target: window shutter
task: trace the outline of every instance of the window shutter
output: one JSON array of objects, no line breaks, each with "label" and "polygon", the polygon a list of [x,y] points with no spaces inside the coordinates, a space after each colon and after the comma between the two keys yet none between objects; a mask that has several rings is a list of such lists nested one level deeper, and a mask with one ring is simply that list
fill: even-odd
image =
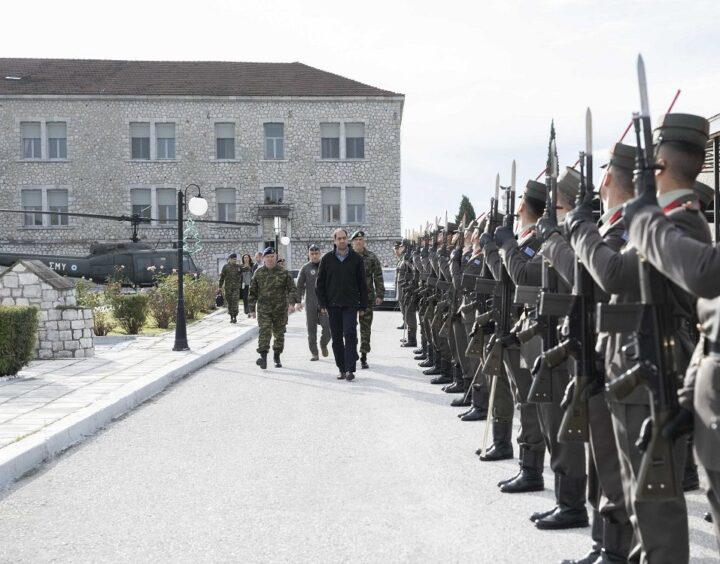
[{"label": "window shutter", "polygon": [[150,138],[150,124],[148,123],[135,122],[130,124],[130,131],[131,137],[136,138]]},{"label": "window shutter", "polygon": [[157,189],[157,204],[161,206],[170,206],[175,205],[177,197],[177,191],[174,189],[169,189]]},{"label": "window shutter", "polygon": [[66,122],[48,122],[47,125],[47,134],[48,138],[53,139],[57,139],[66,138]]},{"label": "window shutter", "polygon": [[346,138],[364,138],[364,123],[347,123],[345,126],[345,130]]},{"label": "window shutter", "polygon": [[68,206],[68,195],[67,190],[47,190],[48,208],[64,208]]},{"label": "window shutter", "polygon": [[341,201],[340,194],[340,187],[326,187],[322,189],[322,205],[340,205]]},{"label": "window shutter", "polygon": [[324,138],[340,138],[340,123],[320,123],[321,137]]},{"label": "window shutter", "polygon": [[235,188],[217,188],[216,191],[216,198],[218,204],[235,204]]},{"label": "window shutter", "polygon": [[156,138],[161,138],[165,139],[170,138],[175,138],[175,123],[158,123],[155,125],[156,133]]},{"label": "window shutter", "polygon": [[346,190],[346,203],[349,205],[365,205],[365,187],[348,187]]},{"label": "window shutter", "polygon": [[23,138],[41,138],[41,124],[38,122],[22,122],[21,125],[22,134]]},{"label": "window shutter", "polygon": [[235,124],[231,123],[215,123],[216,138],[221,139],[234,138],[235,134]]},{"label": "window shutter", "polygon": [[31,207],[35,208],[42,209],[42,190],[22,190],[22,203],[23,207]]}]

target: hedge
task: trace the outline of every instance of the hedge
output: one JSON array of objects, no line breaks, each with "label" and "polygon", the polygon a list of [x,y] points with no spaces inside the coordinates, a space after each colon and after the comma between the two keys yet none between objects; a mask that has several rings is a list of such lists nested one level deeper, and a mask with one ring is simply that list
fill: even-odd
[{"label": "hedge", "polygon": [[14,375],[34,358],[38,325],[38,309],[31,306],[0,306],[0,376]]},{"label": "hedge", "polygon": [[148,311],[148,296],[144,294],[124,294],[119,296],[113,300],[112,307],[113,314],[115,318],[128,335],[137,335],[145,323]]}]

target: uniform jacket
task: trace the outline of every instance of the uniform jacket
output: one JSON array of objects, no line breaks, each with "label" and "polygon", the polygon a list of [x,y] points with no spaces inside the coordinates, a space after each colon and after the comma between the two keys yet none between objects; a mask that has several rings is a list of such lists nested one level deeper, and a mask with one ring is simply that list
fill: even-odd
[{"label": "uniform jacket", "polygon": [[319,262],[316,264],[310,261],[301,267],[298,275],[297,284],[298,299],[301,301],[305,298],[307,310],[318,308],[318,301],[315,288],[319,266]]},{"label": "uniform jacket", "polygon": [[699,459],[706,468],[720,472],[720,355],[705,353],[705,342],[720,343],[720,248],[697,240],[676,226],[665,216],[660,208],[654,207],[640,211],[633,220],[630,230],[630,241],[646,259],[661,272],[687,291],[698,297],[697,310],[701,333],[701,337],[686,373],[683,389],[679,392],[681,405],[689,409],[695,408],[694,444]]},{"label": "uniform jacket", "polygon": [[250,311],[273,311],[277,311],[288,308],[289,303],[294,304],[298,302],[297,289],[290,273],[283,268],[276,266],[272,269],[262,266],[256,270],[251,282],[249,292],[249,303]]},{"label": "uniform jacket", "polygon": [[382,270],[382,266],[376,255],[369,250],[365,249],[362,253],[358,253],[362,258],[364,262],[365,275],[366,279],[366,284],[368,291],[368,300],[371,306],[376,297],[383,299],[385,292]]},{"label": "uniform jacket", "polygon": [[222,267],[219,283],[219,287],[224,287],[226,292],[228,291],[239,290],[242,285],[242,277],[240,265],[236,263],[235,264],[228,262]]}]

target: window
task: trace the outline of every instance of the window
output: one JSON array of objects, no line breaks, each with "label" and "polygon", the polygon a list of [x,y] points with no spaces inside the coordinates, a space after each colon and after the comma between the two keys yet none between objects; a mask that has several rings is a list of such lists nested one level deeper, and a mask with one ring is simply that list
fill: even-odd
[{"label": "window", "polygon": [[322,219],[323,223],[340,223],[341,197],[341,191],[340,187],[325,187],[321,189],[322,213]]},{"label": "window", "polygon": [[171,160],[175,159],[175,123],[158,123],[155,125],[156,141],[156,158],[159,160]]},{"label": "window", "polygon": [[284,123],[264,123],[265,149],[265,160],[280,160],[284,159]]},{"label": "window", "polygon": [[177,219],[176,216],[176,207],[177,191],[172,188],[159,188],[156,190],[157,202],[157,219],[159,223],[170,223]]},{"label": "window", "polygon": [[21,122],[22,146],[22,159],[41,159],[41,122]]},{"label": "window", "polygon": [[[42,211],[42,190],[38,189],[26,189],[21,192],[22,207],[26,212],[33,211]],[[43,226],[43,214],[25,213],[24,216],[24,226]]]},{"label": "window", "polygon": [[216,188],[217,214],[217,219],[221,221],[236,221],[236,194],[234,188]]},{"label": "window", "polygon": [[340,159],[340,123],[320,123],[321,139],[321,158],[326,159]]},{"label": "window", "polygon": [[278,205],[283,203],[284,193],[284,187],[265,187],[264,192],[265,204],[273,204]]},{"label": "window", "polygon": [[346,187],[346,223],[365,223],[365,187]]},{"label": "window", "polygon": [[137,189],[131,189],[131,204],[132,214],[145,218],[150,218],[152,206],[151,199],[151,189],[139,188]]},{"label": "window", "polygon": [[[47,189],[47,201],[48,211],[53,212],[68,212],[68,191],[64,189]],[[68,215],[49,215],[49,224],[52,226],[68,226]]]},{"label": "window", "polygon": [[131,147],[131,158],[135,160],[150,160],[150,123],[142,123],[137,122],[133,123],[130,123]]},{"label": "window", "polygon": [[21,203],[24,211],[25,211],[23,223],[26,226],[48,227],[63,226],[68,226],[68,216],[56,214],[38,213],[27,213],[40,211],[68,213],[68,190],[51,187],[34,187],[21,190]]},{"label": "window", "polygon": [[48,159],[67,159],[67,147],[66,122],[49,122],[46,124],[48,151]]},{"label": "window", "polygon": [[221,160],[226,160],[235,159],[235,123],[216,123],[215,126],[216,148],[216,159]]},{"label": "window", "polygon": [[364,123],[345,123],[346,149],[346,158],[351,159],[364,159]]}]

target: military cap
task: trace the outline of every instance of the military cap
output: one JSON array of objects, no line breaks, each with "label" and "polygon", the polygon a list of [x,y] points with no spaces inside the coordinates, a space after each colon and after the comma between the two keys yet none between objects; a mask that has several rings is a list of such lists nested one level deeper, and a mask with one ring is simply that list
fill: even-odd
[{"label": "military cap", "polygon": [[683,142],[694,146],[704,151],[709,137],[709,124],[707,119],[703,117],[689,114],[675,113],[663,114],[659,119],[658,123],[654,130],[654,141],[657,146],[665,142]]},{"label": "military cap", "polygon": [[611,165],[618,168],[631,172],[633,172],[635,167],[636,147],[620,143],[615,143],[609,150],[608,162],[600,167],[605,168]]},{"label": "military cap", "polygon": [[404,244],[405,243],[401,240],[396,240],[393,245],[395,247],[393,248],[398,248]]},{"label": "military cap", "polygon": [[452,222],[448,222],[448,225],[446,226],[449,233],[454,233],[458,231],[458,226],[456,223]]},{"label": "military cap", "polygon": [[237,253],[232,253],[227,257],[230,259],[236,259],[237,257]]},{"label": "military cap", "polygon": [[270,246],[266,248],[265,248],[262,254],[265,256],[276,253],[274,247]]},{"label": "military cap", "polygon": [[351,237],[351,240],[353,240],[359,237],[366,237],[366,235],[364,231],[362,230],[358,230],[354,232]]},{"label": "military cap", "polygon": [[561,172],[557,182],[558,191],[564,195],[569,200],[574,202],[576,198],[581,178],[578,171],[570,167],[565,167],[565,169]]},{"label": "military cap", "polygon": [[705,209],[707,209],[712,203],[714,199],[714,190],[709,186],[701,182],[697,181],[694,184],[693,189],[698,198]]},{"label": "military cap", "polygon": [[533,180],[529,180],[526,185],[525,191],[523,195],[525,197],[529,197],[541,201],[545,201],[547,197],[547,189],[546,184]]},{"label": "military cap", "polygon": [[316,244],[311,244],[308,248],[309,251],[320,251],[320,247]]}]

